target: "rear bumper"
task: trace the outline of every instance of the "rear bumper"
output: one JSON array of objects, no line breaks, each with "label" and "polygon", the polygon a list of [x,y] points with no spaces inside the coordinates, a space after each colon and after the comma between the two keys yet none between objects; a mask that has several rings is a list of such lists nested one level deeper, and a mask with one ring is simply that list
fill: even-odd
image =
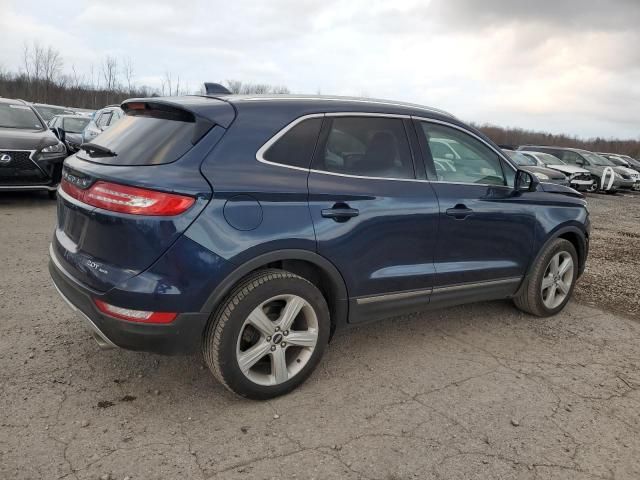
[{"label": "rear bumper", "polygon": [[62,297],[85,322],[91,331],[101,347],[120,347],[126,349],[170,355],[187,354],[196,352],[200,347],[202,333],[209,317],[208,313],[181,313],[170,325],[153,325],[130,322],[117,319],[107,316],[98,311],[94,304],[93,299],[98,298],[108,302],[108,294],[96,292],[81,284],[66,272],[57,259],[54,252],[50,249],[49,271],[56,289]]}]

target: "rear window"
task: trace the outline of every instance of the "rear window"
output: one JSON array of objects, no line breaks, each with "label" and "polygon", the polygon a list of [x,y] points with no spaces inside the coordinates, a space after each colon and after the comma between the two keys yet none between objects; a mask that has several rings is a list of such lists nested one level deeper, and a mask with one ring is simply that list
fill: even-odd
[{"label": "rear window", "polygon": [[114,165],[153,165],[170,163],[178,159],[193,147],[192,141],[194,137],[195,125],[193,118],[186,120],[176,120],[146,116],[128,114],[89,143],[111,150],[116,155],[100,155],[90,154],[86,151],[79,152],[79,157],[93,162]]},{"label": "rear window", "polygon": [[279,139],[264,153],[263,158],[268,161],[280,164],[304,168],[309,168],[322,122],[322,118],[313,118],[302,121],[289,130]]}]

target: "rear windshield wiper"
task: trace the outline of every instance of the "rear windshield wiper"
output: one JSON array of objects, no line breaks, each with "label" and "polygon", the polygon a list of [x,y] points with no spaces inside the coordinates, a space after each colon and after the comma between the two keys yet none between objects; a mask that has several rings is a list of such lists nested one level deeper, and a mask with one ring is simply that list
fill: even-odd
[{"label": "rear windshield wiper", "polygon": [[117,153],[112,151],[108,148],[91,142],[81,144],[80,148],[86,151],[91,155],[100,156],[117,156]]}]

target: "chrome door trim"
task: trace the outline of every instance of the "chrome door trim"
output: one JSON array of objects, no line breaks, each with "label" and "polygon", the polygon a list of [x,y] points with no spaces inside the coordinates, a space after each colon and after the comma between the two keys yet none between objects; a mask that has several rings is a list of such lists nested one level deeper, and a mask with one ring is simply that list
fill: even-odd
[{"label": "chrome door trim", "polygon": [[399,300],[425,295],[434,295],[442,293],[471,290],[504,285],[517,284],[521,282],[523,277],[520,276],[516,277],[511,277],[495,280],[491,280],[476,282],[472,282],[453,285],[416,290],[397,292],[386,294],[359,297],[355,299],[358,305],[364,305],[374,303]]}]

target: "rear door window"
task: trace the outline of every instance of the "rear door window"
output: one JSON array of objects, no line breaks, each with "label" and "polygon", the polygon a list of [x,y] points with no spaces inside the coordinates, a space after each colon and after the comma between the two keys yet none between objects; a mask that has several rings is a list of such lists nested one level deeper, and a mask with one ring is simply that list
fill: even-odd
[{"label": "rear door window", "polygon": [[311,162],[322,123],[322,118],[312,118],[302,121],[290,129],[272,145],[271,145],[263,155],[263,159],[270,162],[301,168],[308,169]]},{"label": "rear door window", "polygon": [[415,179],[415,174],[411,152],[402,120],[396,118],[374,117],[347,117],[327,118],[330,123],[327,137],[316,158],[314,169],[335,173],[368,177],[398,179]]}]

